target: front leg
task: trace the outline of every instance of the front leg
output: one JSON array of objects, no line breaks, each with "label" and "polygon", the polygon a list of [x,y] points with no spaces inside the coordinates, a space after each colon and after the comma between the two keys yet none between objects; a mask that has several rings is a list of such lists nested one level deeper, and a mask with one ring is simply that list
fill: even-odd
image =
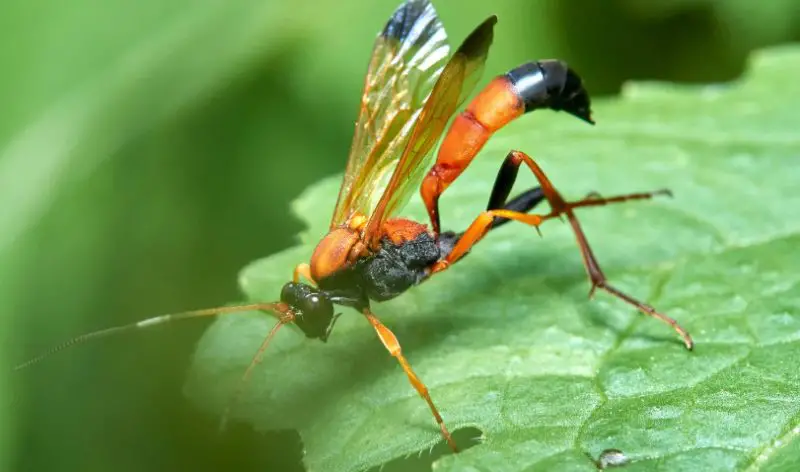
[{"label": "front leg", "polygon": [[312,284],[310,285],[317,285],[311,274],[310,265],[307,263],[301,263],[296,266],[293,272],[293,282],[297,284],[301,281],[300,277],[302,276]]},{"label": "front leg", "polygon": [[402,353],[401,347],[394,333],[388,328],[366,307],[362,312],[375,330],[379,338],[391,355],[397,359],[407,376],[410,382],[419,394],[427,403],[436,421],[440,428],[441,433],[445,440],[454,452],[458,452],[457,447],[437,408],[433,402],[426,386],[413,370],[405,357]]}]

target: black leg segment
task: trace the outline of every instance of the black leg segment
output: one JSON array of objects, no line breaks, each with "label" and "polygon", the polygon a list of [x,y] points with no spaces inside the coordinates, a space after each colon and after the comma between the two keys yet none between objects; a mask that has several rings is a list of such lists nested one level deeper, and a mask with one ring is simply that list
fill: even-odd
[{"label": "black leg segment", "polygon": [[487,210],[499,209],[504,207],[518,175],[519,166],[514,164],[512,160],[512,155],[509,154],[503,162],[498,172],[487,206]]},{"label": "black leg segment", "polygon": [[[505,159],[497,175],[487,206],[487,210],[505,209],[523,213],[529,212],[545,198],[543,192],[540,187],[535,187],[520,194],[509,201],[508,198],[518,175],[519,165],[513,162],[513,154],[510,153]],[[493,223],[491,229],[501,226],[510,220],[497,217]]]},{"label": "black leg segment", "polygon": [[[519,166],[512,163],[512,156],[510,153],[504,161],[497,175],[486,210],[504,209],[524,213],[529,212],[545,199],[544,193],[540,187],[534,187],[508,200],[510,194],[517,177]],[[443,254],[448,254],[461,237],[464,232],[445,231],[440,234],[438,242]],[[502,226],[510,220],[506,218],[496,217],[489,230]]]}]

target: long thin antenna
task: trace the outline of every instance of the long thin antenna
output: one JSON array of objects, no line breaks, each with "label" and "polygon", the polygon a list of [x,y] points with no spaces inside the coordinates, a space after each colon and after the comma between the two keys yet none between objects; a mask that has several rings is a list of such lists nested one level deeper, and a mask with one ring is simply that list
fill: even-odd
[{"label": "long thin antenna", "polygon": [[14,371],[20,370],[29,367],[62,350],[87,341],[141,328],[147,328],[183,319],[212,316],[249,311],[266,311],[278,314],[282,320],[286,317],[289,309],[285,303],[255,303],[243,305],[219,307],[162,315],[150,318],[134,323],[112,327],[88,333],[75,337],[46,351],[39,355],[14,367]]},{"label": "long thin antenna", "polygon": [[227,403],[220,419],[219,428],[219,432],[224,432],[227,426],[231,411],[239,402],[243,394],[251,376],[255,368],[263,359],[263,355],[273,338],[281,327],[295,318],[292,314],[282,316],[278,323],[274,326],[262,342],[259,348],[254,355],[249,365],[240,379],[232,396]]}]

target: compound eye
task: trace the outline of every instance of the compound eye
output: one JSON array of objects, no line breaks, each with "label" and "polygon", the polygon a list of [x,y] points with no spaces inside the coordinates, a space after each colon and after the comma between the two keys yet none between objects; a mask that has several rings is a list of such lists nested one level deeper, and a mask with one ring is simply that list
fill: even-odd
[{"label": "compound eye", "polygon": [[295,306],[297,303],[297,297],[296,292],[297,288],[297,284],[292,282],[288,282],[282,288],[280,297],[281,301],[290,305],[291,306]]},{"label": "compound eye", "polygon": [[332,312],[333,307],[329,299],[318,294],[310,294],[306,299],[307,308],[310,312],[323,314],[322,313]]}]

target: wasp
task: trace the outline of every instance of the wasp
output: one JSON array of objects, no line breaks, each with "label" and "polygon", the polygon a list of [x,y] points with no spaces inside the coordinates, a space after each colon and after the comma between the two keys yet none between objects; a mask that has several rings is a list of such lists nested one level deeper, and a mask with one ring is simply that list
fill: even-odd
[{"label": "wasp", "polygon": [[[573,230],[591,286],[590,297],[598,288],[673,327],[689,350],[694,346],[690,335],[676,321],[609,284],[574,213],[576,209],[651,198],[669,192],[665,190],[603,197],[593,193],[575,202],[565,200],[535,160],[522,151],[511,151],[502,162],[486,207],[464,231],[442,231],[438,203],[445,190],[462,174],[493,134],[522,115],[541,109],[559,110],[593,125],[589,95],[580,76],[562,60],[543,60],[526,63],[494,78],[458,113],[482,75],[497,18],[492,15],[475,28],[450,56],[446,32],[429,0],[407,0],[396,9],[376,39],[369,64],[349,158],[328,231],[321,239],[307,263],[296,265],[292,279],[283,286],[278,301],[215,308],[164,315],[79,336],[17,367],[25,367],[60,349],[93,338],[181,319],[257,310],[272,314],[279,320],[266,337],[242,377],[233,404],[280,327],[293,323],[309,338],[327,341],[336,323],[335,305],[353,308],[371,324],[387,351],[397,360],[413,386],[427,404],[445,440],[454,451],[458,449],[426,387],[407,360],[395,335],[372,310],[372,302],[387,301],[447,270],[470,252],[487,234],[513,220],[537,229],[548,219],[565,218]],[[430,226],[397,215],[417,187],[427,210]],[[540,185],[509,198],[520,168],[529,169]],[[530,212],[545,200],[551,211],[539,215]],[[224,425],[231,404],[221,418]],[[442,138],[436,154],[432,150]]]}]

